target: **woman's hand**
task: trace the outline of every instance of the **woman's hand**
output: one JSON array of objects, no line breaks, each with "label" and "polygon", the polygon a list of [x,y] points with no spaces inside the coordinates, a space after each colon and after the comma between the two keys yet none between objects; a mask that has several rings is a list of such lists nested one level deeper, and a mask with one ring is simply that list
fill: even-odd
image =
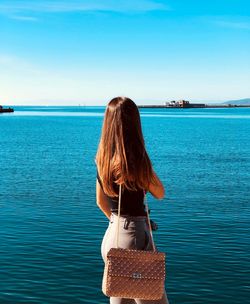
[{"label": "woman's hand", "polygon": [[152,231],[154,231],[158,230],[158,225],[152,220],[150,220],[150,224],[151,224]]}]

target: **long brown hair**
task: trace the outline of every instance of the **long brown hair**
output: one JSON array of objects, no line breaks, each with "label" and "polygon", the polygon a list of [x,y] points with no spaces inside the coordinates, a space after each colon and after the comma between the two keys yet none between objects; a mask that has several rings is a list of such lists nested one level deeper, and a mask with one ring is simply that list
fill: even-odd
[{"label": "long brown hair", "polygon": [[137,190],[138,188],[148,190],[149,184],[155,181],[155,179],[150,159],[146,151],[143,137],[139,112],[135,103],[130,99],[126,97],[116,97],[109,102],[105,112],[101,137],[96,157],[96,161],[98,172],[102,182],[102,186],[105,193],[110,196],[118,196],[113,187],[113,183],[125,185],[123,186],[130,190]]}]

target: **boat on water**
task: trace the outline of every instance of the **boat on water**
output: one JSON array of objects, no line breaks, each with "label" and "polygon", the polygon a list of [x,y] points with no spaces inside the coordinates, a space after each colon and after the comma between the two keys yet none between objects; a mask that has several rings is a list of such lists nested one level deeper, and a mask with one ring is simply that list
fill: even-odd
[{"label": "boat on water", "polygon": [[14,109],[9,107],[10,108],[3,108],[0,104],[0,113],[7,113],[14,112]]}]

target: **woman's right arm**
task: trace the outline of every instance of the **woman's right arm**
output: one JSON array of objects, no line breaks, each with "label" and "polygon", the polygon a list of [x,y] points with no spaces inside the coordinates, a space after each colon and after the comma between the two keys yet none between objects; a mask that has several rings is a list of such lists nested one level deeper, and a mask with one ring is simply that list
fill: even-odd
[{"label": "woman's right arm", "polygon": [[164,187],[162,183],[154,171],[153,170],[154,179],[153,177],[154,183],[152,181],[151,184],[149,186],[149,191],[155,198],[159,199],[163,199],[165,195],[165,192]]},{"label": "woman's right arm", "polygon": [[106,216],[110,220],[111,212],[109,204],[107,197],[101,187],[97,178],[96,183],[96,201],[98,206],[101,210]]}]

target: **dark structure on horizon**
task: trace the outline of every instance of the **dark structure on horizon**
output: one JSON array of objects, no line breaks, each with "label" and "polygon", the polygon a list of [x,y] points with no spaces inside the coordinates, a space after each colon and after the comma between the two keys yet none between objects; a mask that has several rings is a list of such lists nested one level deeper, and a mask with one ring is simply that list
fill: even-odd
[{"label": "dark structure on horizon", "polygon": [[0,113],[7,113],[14,112],[14,109],[9,107],[10,108],[3,108],[0,104]]},{"label": "dark structure on horizon", "polygon": [[184,108],[203,108],[207,106],[205,104],[193,103],[193,104],[188,101],[184,100],[179,100],[181,101],[175,101],[167,102],[165,103],[166,107]]},{"label": "dark structure on horizon", "polygon": [[174,101],[166,102],[164,103],[166,104],[158,105],[140,105],[137,107],[142,108],[171,108],[175,109],[177,108],[181,109],[186,108],[223,108],[242,107],[250,107],[250,104],[230,104],[232,103],[224,104],[214,104],[194,103],[190,103],[189,101],[185,100],[181,100],[177,101],[173,100]]}]

